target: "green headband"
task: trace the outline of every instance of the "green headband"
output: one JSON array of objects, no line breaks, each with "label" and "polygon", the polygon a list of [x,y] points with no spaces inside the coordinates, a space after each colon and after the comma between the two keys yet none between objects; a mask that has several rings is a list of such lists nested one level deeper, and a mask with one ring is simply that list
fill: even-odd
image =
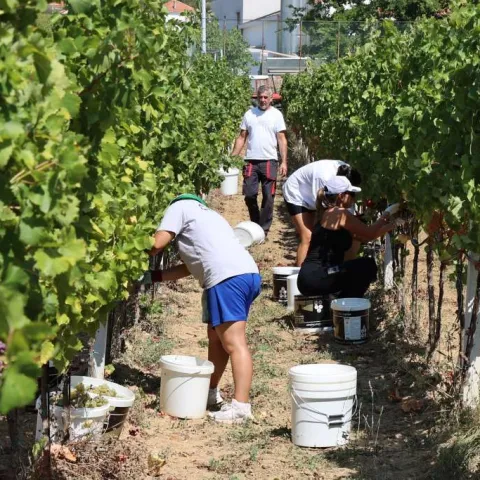
[{"label": "green headband", "polygon": [[182,200],[193,200],[198,202],[205,206],[207,206],[206,202],[200,197],[196,195],[187,193],[178,196],[170,202],[170,206],[171,205],[176,202]]}]

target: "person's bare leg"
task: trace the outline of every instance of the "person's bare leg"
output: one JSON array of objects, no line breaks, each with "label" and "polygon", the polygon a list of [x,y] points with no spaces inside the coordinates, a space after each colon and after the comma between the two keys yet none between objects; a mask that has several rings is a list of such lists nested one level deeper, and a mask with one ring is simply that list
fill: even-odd
[{"label": "person's bare leg", "polygon": [[291,217],[296,231],[300,238],[300,242],[298,246],[297,251],[296,266],[301,266],[307,254],[310,243],[315,217],[315,213],[311,212],[302,212],[302,213],[295,215]]},{"label": "person's bare leg", "polygon": [[253,373],[253,361],[247,344],[246,335],[246,321],[235,321],[225,323],[215,328],[216,332],[221,340],[223,347],[230,357],[234,382],[234,399],[243,403],[248,403]]},{"label": "person's bare leg", "polygon": [[209,339],[208,348],[208,360],[212,362],[215,368],[210,380],[210,389],[217,387],[224,372],[229,359],[229,356],[223,347],[222,343],[215,329],[210,326],[207,327],[208,341]]}]

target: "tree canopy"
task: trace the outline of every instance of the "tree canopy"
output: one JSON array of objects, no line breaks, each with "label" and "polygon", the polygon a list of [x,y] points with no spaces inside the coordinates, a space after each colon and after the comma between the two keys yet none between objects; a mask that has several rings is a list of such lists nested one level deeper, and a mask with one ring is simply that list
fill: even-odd
[{"label": "tree canopy", "polygon": [[211,17],[207,24],[207,49],[210,51],[221,51],[229,66],[235,73],[245,73],[249,71],[254,59],[248,49],[249,43],[244,39],[240,30],[235,28],[230,30],[225,28],[221,28],[218,21],[215,17]]},{"label": "tree canopy", "polygon": [[323,20],[350,21],[364,21],[371,17],[375,17],[379,19],[389,18],[393,18],[398,21],[412,21],[419,17],[426,16],[443,16],[447,11],[449,4],[449,0],[372,0],[368,3],[363,0],[328,0],[320,2],[316,0],[308,0],[308,4],[307,8],[293,8],[294,12],[292,18],[298,20],[302,19],[306,21]]},{"label": "tree canopy", "polygon": [[397,22],[397,26],[401,29],[409,23],[420,17],[434,17],[441,18],[449,13],[449,0],[372,0],[368,3],[363,0],[327,0],[320,2],[316,0],[309,0],[307,6],[303,8],[292,8],[292,15],[287,21],[288,26],[293,29],[301,20],[303,32],[308,36],[308,41],[303,45],[302,54],[312,57],[320,63],[331,61],[351,52],[364,41],[366,32],[363,23],[370,19],[374,18],[378,20],[393,19]]}]

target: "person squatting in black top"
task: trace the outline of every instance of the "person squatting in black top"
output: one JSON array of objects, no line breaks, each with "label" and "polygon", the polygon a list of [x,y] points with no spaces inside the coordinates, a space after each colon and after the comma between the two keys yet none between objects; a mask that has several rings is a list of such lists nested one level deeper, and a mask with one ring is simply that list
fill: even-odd
[{"label": "person squatting in black top", "polygon": [[310,244],[307,255],[298,275],[297,286],[302,295],[311,296],[338,293],[338,298],[361,298],[368,289],[371,283],[376,280],[377,272],[375,261],[371,258],[363,257],[345,261],[345,256],[352,247],[353,239],[363,242],[373,240],[382,236],[394,228],[396,223],[390,223],[390,215],[386,212],[373,225],[365,225],[348,210],[354,203],[355,194],[362,190],[358,187],[354,187],[345,176],[336,176],[330,178],[326,183],[324,188],[319,190],[317,197],[317,211],[322,212],[319,221],[314,227]]}]

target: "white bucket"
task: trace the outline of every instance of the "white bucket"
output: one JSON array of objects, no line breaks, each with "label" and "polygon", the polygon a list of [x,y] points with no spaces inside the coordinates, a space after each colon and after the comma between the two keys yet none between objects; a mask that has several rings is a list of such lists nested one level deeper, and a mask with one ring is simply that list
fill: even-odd
[{"label": "white bucket", "polygon": [[238,186],[239,170],[238,168],[231,168],[226,171],[220,169],[218,173],[224,176],[224,180],[222,181],[220,189],[223,195],[233,195],[237,194],[238,190]]},{"label": "white bucket", "polygon": [[241,245],[247,248],[253,245],[262,243],[265,239],[265,233],[261,226],[254,222],[250,221],[243,221],[234,227],[234,232]]},{"label": "white bucket", "polygon": [[163,412],[175,417],[184,418],[201,418],[205,415],[210,381],[210,377],[214,370],[214,366],[212,362],[191,356],[173,355],[161,356],[160,363],[161,369],[160,408]]},{"label": "white bucket", "polygon": [[[70,421],[69,436],[70,440],[79,440],[88,437],[99,437],[104,431],[105,426],[104,424],[110,409],[110,405],[108,404],[99,407],[91,408],[70,408]],[[53,442],[59,442],[63,440],[64,420],[63,421],[64,412],[64,408],[59,406],[50,406],[50,437]],[[37,441],[41,439],[43,434],[41,414],[40,415],[41,402],[40,397],[37,399],[36,406],[38,411],[37,415],[36,434],[35,439]]]},{"label": "white bucket", "polygon": [[340,298],[332,301],[330,307],[333,313],[334,337],[337,342],[344,344],[360,344],[364,343],[368,340],[369,320],[369,312],[371,305],[369,299],[359,298]]},{"label": "white bucket", "polygon": [[288,291],[287,278],[292,275],[298,274],[300,270],[300,267],[273,267],[272,271],[273,273],[273,299],[287,306],[288,300]]},{"label": "white bucket", "polygon": [[344,445],[348,442],[356,396],[357,371],[354,367],[337,364],[309,364],[292,367],[289,372],[292,401],[292,440],[295,445],[307,447],[331,447]]},{"label": "white bucket", "polygon": [[294,311],[295,303],[295,296],[301,295],[297,285],[298,274],[294,274],[287,277],[287,311]]},{"label": "white bucket", "polygon": [[115,429],[118,429],[117,433],[120,434],[123,426],[127,418],[129,410],[132,406],[135,399],[135,395],[131,390],[116,383],[91,377],[81,376],[71,376],[71,387],[75,388],[79,383],[83,383],[87,387],[95,387],[105,385],[114,390],[117,395],[113,396],[101,395],[108,400],[110,406],[115,407],[110,413],[108,425],[106,431],[108,432]]}]

